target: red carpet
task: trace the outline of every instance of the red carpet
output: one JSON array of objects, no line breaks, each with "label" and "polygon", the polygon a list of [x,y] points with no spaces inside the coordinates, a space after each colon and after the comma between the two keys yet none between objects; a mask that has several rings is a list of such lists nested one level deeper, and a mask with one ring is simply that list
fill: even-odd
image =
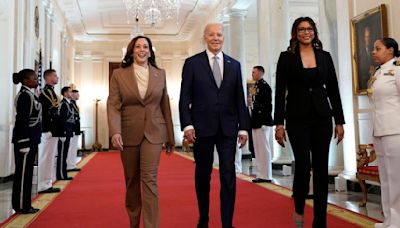
[{"label": "red carpet", "polygon": [[[113,152],[103,152],[96,155],[82,170],[61,194],[31,223],[29,227],[129,227],[129,221],[124,206],[124,194],[125,190],[121,163],[119,153]],[[194,186],[194,163],[178,155],[166,156],[163,152],[159,174],[159,181],[161,216],[161,228],[190,228],[196,226],[198,216]],[[291,199],[246,181],[238,179],[234,226],[239,228],[244,227],[294,227],[292,220],[293,205]],[[219,185],[218,170],[214,170],[212,181],[210,216],[210,227],[221,227],[219,212]],[[328,215],[328,227],[359,227],[334,216]],[[312,208],[306,207],[306,227],[311,227],[311,221]]]}]

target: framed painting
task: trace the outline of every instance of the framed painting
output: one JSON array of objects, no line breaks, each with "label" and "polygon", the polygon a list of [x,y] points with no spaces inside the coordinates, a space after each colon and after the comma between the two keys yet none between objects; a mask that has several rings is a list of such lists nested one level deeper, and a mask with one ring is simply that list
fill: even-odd
[{"label": "framed painting", "polygon": [[374,42],[378,39],[388,36],[386,7],[383,3],[379,6],[369,10],[355,17],[351,21],[352,56],[353,81],[354,93],[357,95],[366,95],[368,85],[368,81],[377,66],[373,61],[372,54]]}]

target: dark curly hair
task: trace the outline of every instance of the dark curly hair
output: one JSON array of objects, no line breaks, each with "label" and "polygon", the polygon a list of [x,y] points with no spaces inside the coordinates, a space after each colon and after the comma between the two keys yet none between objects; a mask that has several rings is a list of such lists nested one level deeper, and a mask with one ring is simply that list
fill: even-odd
[{"label": "dark curly hair", "polygon": [[131,66],[134,61],[133,54],[134,47],[137,41],[137,40],[142,38],[147,40],[148,44],[149,44],[150,56],[148,59],[148,62],[154,67],[158,69],[155,58],[155,54],[153,50],[152,42],[151,42],[150,38],[149,38],[145,36],[140,36],[140,35],[133,38],[128,45],[126,53],[121,63],[121,67],[124,68]]},{"label": "dark curly hair", "polygon": [[295,53],[297,48],[298,48],[298,43],[297,36],[298,30],[297,30],[300,23],[305,21],[309,23],[312,27],[314,31],[314,39],[312,40],[312,44],[315,49],[322,50],[323,48],[322,42],[319,40],[318,35],[318,31],[315,22],[309,17],[298,17],[294,22],[291,31],[291,38],[289,43],[289,47],[287,49],[289,52],[294,53]]}]

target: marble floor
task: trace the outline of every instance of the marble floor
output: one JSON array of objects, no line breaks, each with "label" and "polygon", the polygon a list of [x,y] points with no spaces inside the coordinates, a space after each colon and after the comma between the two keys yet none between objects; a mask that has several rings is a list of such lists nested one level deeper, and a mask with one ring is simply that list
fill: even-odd
[{"label": "marble floor", "polygon": [[[368,194],[369,199],[366,207],[359,207],[358,204],[362,198],[362,193],[360,192],[347,191],[347,192],[336,192],[334,184],[329,184],[329,194],[328,199],[329,203],[331,203],[355,212],[380,220],[384,219],[381,212],[380,199],[380,195],[371,193]],[[11,209],[11,199],[12,181],[4,183],[0,183],[0,222],[4,221],[15,212]],[[284,176],[281,169],[273,169],[273,183],[287,188],[292,188],[293,176],[294,175]],[[251,176],[256,176],[257,170],[250,158],[242,159],[242,168],[243,174]],[[35,190],[33,194],[36,194]]]}]

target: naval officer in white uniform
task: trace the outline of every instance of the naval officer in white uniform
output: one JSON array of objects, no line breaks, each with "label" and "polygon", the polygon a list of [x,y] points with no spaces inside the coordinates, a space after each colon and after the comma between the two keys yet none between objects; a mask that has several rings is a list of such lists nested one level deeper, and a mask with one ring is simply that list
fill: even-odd
[{"label": "naval officer in white uniform", "polygon": [[384,222],[375,224],[375,227],[400,228],[400,132],[400,59],[395,58],[399,56],[398,44],[393,38],[383,38],[376,41],[374,45],[373,55],[374,61],[381,65],[370,80],[369,93],[372,94],[373,108],[373,125],[374,145],[376,150],[381,186],[382,207],[384,215]]}]

